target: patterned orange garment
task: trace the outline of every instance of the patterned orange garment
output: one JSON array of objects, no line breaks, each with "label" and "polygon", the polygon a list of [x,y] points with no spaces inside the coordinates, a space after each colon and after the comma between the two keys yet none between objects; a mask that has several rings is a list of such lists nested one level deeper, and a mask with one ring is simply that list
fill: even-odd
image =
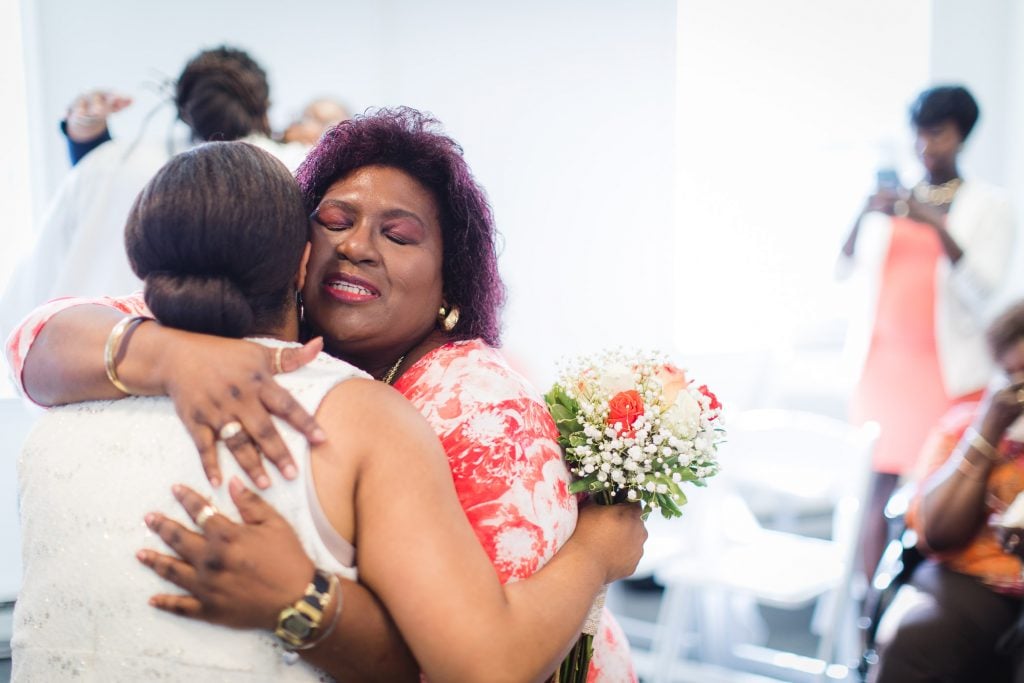
[{"label": "patterned orange garment", "polygon": [[[934,556],[951,570],[976,577],[996,591],[1016,596],[1024,596],[1024,582],[1021,575],[1022,563],[1018,556],[1003,552],[995,526],[987,523],[980,528],[972,542],[960,549],[944,553],[935,553]],[[918,481],[923,481],[943,466],[955,452],[958,443],[977,415],[979,403],[959,404],[947,414],[928,438],[919,463]],[[1001,514],[1024,488],[1024,444],[1003,440],[998,449],[1009,460],[992,468],[986,484],[986,516]],[[907,523],[923,538],[923,521],[920,487],[908,510]]]},{"label": "patterned orange garment", "polygon": [[[512,370],[499,352],[479,340],[450,343],[429,353],[407,369],[394,385],[426,418],[439,437],[447,455],[460,503],[503,583],[528,577],[542,567],[571,536],[576,523],[577,501],[568,491],[570,476],[562,460],[556,428],[542,399],[526,380]],[[82,303],[110,306],[130,315],[150,315],[141,293],[119,299],[58,299],[34,311],[13,333],[6,348],[11,370],[20,386],[25,354],[46,322],[59,311]],[[626,683],[637,679],[632,663],[628,642],[613,616],[605,609],[594,645],[595,649],[588,678],[588,683]]]}]

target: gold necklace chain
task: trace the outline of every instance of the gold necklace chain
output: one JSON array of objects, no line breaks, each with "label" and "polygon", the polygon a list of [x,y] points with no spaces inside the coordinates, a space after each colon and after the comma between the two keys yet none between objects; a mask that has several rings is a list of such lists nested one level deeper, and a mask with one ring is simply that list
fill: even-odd
[{"label": "gold necklace chain", "polygon": [[398,370],[406,356],[403,354],[391,367],[385,375],[383,376],[382,381],[389,385],[393,383]]},{"label": "gold necklace chain", "polygon": [[957,177],[939,185],[933,185],[923,181],[917,184],[913,189],[913,193],[914,197],[917,201],[939,207],[951,204],[962,182],[961,178]]}]

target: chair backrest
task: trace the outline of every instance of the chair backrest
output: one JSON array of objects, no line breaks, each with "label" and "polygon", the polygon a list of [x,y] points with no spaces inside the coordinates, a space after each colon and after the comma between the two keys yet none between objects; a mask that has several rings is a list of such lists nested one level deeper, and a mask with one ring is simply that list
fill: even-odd
[{"label": "chair backrest", "polygon": [[755,513],[785,530],[797,530],[800,515],[817,511],[829,513],[838,509],[839,516],[855,514],[866,494],[870,471],[870,459],[879,431],[877,424],[870,423],[857,427],[831,417],[800,411],[781,409],[754,409],[731,416],[727,424],[728,440],[721,449],[722,478],[736,489]]},{"label": "chair backrest", "polygon": [[12,602],[21,586],[21,554],[17,494],[17,463],[23,442],[37,415],[19,399],[3,397],[0,401],[0,602]]}]

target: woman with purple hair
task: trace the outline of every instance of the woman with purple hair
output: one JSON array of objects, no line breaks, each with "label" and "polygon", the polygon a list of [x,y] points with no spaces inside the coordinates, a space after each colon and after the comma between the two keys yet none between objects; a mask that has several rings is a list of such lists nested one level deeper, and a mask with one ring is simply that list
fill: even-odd
[{"label": "woman with purple hair", "polygon": [[[459,145],[436,130],[437,122],[411,110],[401,108],[343,122],[324,135],[297,173],[311,221],[312,254],[299,308],[307,336],[320,335],[328,352],[395,386],[429,420],[446,451],[461,505],[503,583],[527,577],[543,566],[569,537],[576,521],[576,500],[568,491],[569,476],[562,462],[555,426],[538,394],[497,353],[504,288],[498,273],[493,218],[485,197],[465,163]],[[173,345],[159,325],[143,325],[118,363],[121,380],[135,394],[169,394],[197,445],[210,480],[218,485],[217,442],[223,441],[261,489],[270,483],[260,461],[261,451],[289,478],[295,467],[268,415],[277,414],[315,441],[320,437],[314,420],[271,378],[276,372],[297,368],[319,348],[316,339],[296,354],[275,354],[250,343],[176,332]],[[103,303],[133,316],[145,311],[139,296],[120,300],[55,302],[39,310],[13,334],[7,353],[12,367],[32,400],[48,405],[125,395],[108,381],[100,358],[104,342],[120,315],[81,303]],[[308,559],[290,554],[289,528],[273,536],[257,526],[238,526],[233,542],[249,549],[241,562],[222,561],[239,555],[216,548],[218,561],[195,566],[194,597],[163,596],[159,606],[218,623],[252,627],[266,626],[239,619],[252,609],[258,586],[276,584],[284,566]],[[625,638],[609,613],[604,613],[589,680],[622,681],[635,679]],[[152,565],[169,578],[190,570],[183,561],[164,556]]]}]

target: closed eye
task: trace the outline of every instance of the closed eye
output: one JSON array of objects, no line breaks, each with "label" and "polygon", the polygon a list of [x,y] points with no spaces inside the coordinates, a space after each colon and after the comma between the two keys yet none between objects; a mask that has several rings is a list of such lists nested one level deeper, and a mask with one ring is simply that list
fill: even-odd
[{"label": "closed eye", "polygon": [[340,231],[352,227],[353,223],[345,211],[339,207],[332,205],[324,204],[317,208],[311,216],[311,220],[329,230],[334,231]]},{"label": "closed eye", "polygon": [[391,231],[385,233],[385,237],[392,242],[399,245],[407,245],[413,243],[411,239],[404,235]]}]

